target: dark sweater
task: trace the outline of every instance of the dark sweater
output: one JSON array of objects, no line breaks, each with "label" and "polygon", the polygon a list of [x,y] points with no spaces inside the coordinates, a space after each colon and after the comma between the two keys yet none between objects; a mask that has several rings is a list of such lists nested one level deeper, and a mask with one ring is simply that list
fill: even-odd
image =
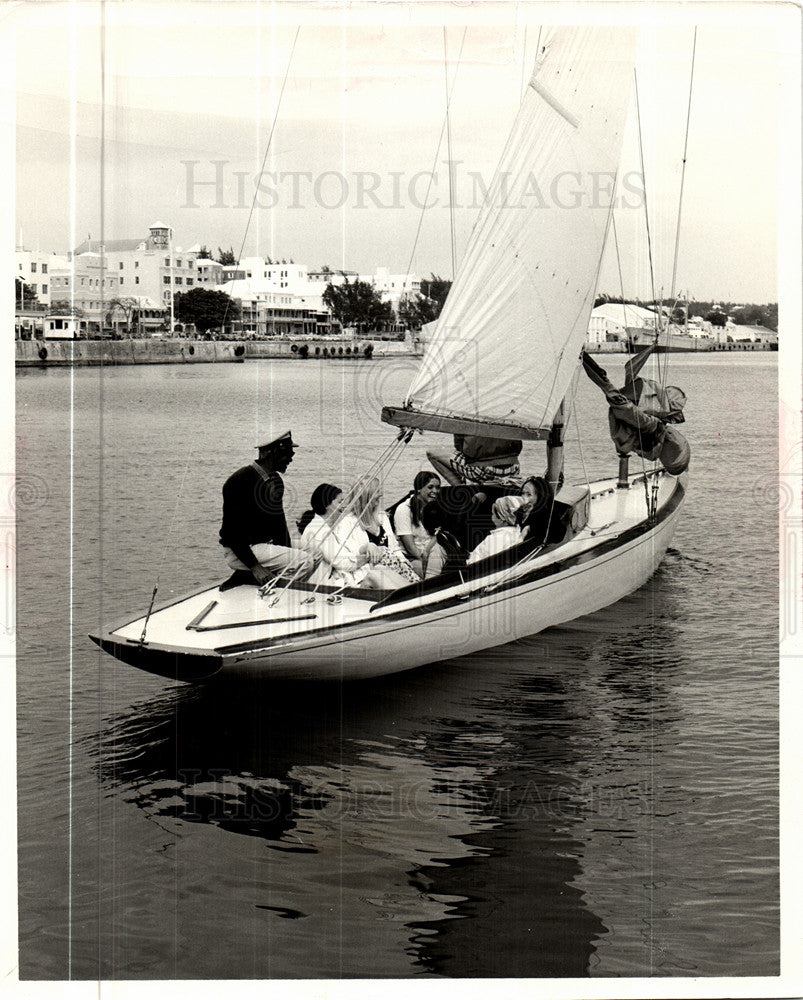
[{"label": "dark sweater", "polygon": [[290,547],[290,538],[283,509],[284,484],[278,473],[265,471],[252,464],[233,473],[223,486],[223,514],[220,532],[220,544],[229,548],[250,569],[258,563],[251,549],[252,544],[263,542]]}]

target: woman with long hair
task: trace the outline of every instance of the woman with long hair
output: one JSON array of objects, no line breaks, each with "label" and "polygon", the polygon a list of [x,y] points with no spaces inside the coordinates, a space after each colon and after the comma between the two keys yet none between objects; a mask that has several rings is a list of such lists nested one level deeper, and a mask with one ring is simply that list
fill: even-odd
[{"label": "woman with long hair", "polygon": [[423,470],[415,475],[412,493],[395,508],[394,519],[396,536],[403,547],[414,570],[423,579],[439,573],[443,567],[445,555],[434,534],[429,530],[424,522],[423,515],[426,506],[437,499],[440,489],[440,478],[431,471]]},{"label": "woman with long hair", "polygon": [[546,541],[552,525],[554,496],[551,486],[545,478],[532,476],[526,479],[522,485],[521,494],[523,502],[518,512],[517,519],[522,531],[522,540],[528,539],[535,540],[542,544]]},{"label": "woman with long hair", "polygon": [[371,568],[368,575],[371,579],[369,585],[386,588],[398,587],[408,583],[419,582],[420,578],[413,569],[404,549],[397,539],[387,513],[380,506],[382,498],[382,485],[376,477],[355,484],[345,505],[344,532],[348,539],[347,546],[356,552],[365,551],[368,555]]},{"label": "woman with long hair", "polygon": [[310,582],[342,587],[363,587],[393,589],[418,580],[410,569],[409,578],[387,566],[379,565],[386,550],[371,543],[353,513],[343,513],[354,506],[358,494],[353,489],[345,498],[341,489],[330,484],[320,484],[313,493],[311,499],[312,517],[304,515],[300,524],[307,520],[301,538],[301,546],[320,561],[310,578]]}]

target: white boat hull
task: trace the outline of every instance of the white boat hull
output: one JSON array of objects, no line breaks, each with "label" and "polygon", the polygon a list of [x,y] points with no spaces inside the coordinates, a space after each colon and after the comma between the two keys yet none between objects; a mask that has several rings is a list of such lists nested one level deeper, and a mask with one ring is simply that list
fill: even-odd
[{"label": "white boat hull", "polygon": [[662,473],[655,480],[660,484],[657,517],[647,520],[644,482],[633,481],[628,490],[617,490],[615,480],[593,484],[589,525],[572,540],[520,563],[441,590],[376,604],[371,599],[347,597],[332,605],[324,594],[294,589],[261,601],[254,587],[242,587],[221,596],[212,588],[155,611],[148,622],[146,643],[138,642],[145,622],[144,616],[93,639],[115,656],[148,670],[180,679],[195,680],[216,674],[298,680],[356,680],[390,674],[479,651],[527,636],[607,607],[641,587],[657,569],[671,541],[685,494],[684,482]]}]

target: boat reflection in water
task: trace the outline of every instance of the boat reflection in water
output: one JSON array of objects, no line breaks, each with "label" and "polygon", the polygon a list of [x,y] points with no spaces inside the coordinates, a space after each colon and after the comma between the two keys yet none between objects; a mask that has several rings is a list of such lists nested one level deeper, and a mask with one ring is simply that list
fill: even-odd
[{"label": "boat reflection in water", "polygon": [[[629,859],[621,871],[607,838],[639,838],[652,822],[648,748],[670,722],[666,690],[652,676],[654,643],[672,648],[671,606],[620,641],[614,639],[651,607],[651,585],[605,612],[504,648],[392,679],[327,688],[227,685],[175,689],[111,720],[86,747],[104,784],[168,832],[183,873],[179,894],[161,909],[161,937],[192,921],[197,939],[177,961],[198,976],[238,977],[443,976],[580,976],[593,973],[610,927],[622,921],[620,880],[630,886],[636,907],[619,933],[618,950],[630,939],[634,952],[643,949],[644,891]],[[216,893],[214,910],[236,912],[236,929],[214,919],[214,949],[205,940],[204,918],[193,909],[204,886]],[[201,825],[219,830],[212,842],[194,832]],[[124,831],[106,849],[124,851]],[[247,941],[246,963],[235,957]],[[603,836],[605,852],[594,845]]]}]

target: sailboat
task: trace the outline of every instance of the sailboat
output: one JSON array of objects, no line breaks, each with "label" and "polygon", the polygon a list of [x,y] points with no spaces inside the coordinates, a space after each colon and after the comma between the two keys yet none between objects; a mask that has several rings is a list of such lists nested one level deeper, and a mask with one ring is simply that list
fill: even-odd
[{"label": "sailboat", "polygon": [[[188,682],[223,675],[312,680],[351,680],[390,674],[489,648],[595,612],[640,588],[657,569],[673,536],[685,497],[686,477],[647,467],[632,475],[621,458],[617,476],[578,486],[563,485],[564,401],[576,376],[612,214],[612,198],[600,197],[600,178],[617,175],[635,62],[635,33],[622,28],[584,27],[543,30],[533,73],[453,285],[406,398],[383,408],[381,419],[399,429],[392,448],[405,448],[418,430],[435,435],[468,434],[506,440],[546,442],[547,475],[556,490],[554,514],[561,536],[545,546],[526,541],[478,562],[393,591],[330,587],[300,582],[274,587],[206,588],[108,628],[92,639],[111,655],[147,671]],[[571,183],[571,199],[555,194],[563,179]]]}]

